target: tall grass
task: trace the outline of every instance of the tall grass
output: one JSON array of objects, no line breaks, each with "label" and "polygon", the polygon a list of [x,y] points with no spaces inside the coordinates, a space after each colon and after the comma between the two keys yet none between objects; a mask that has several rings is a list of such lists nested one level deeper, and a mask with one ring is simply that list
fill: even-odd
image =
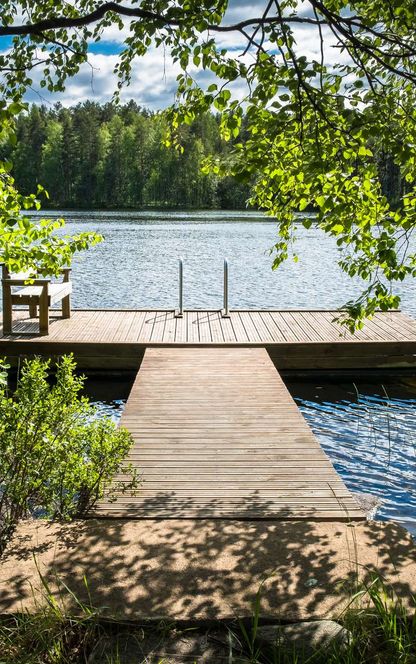
[{"label": "tall grass", "polygon": [[60,584],[60,593],[68,593],[72,598],[77,608],[76,615],[70,615],[65,609],[64,603],[59,596],[54,595],[45,579],[40,575],[44,590],[41,599],[37,601],[34,613],[26,611],[10,616],[3,616],[0,622],[0,664],[87,664],[93,647],[101,637],[102,629],[100,625],[98,612],[78,599],[65,584]]},{"label": "tall grass", "polygon": [[239,633],[233,634],[234,652],[236,658],[243,653],[251,664],[416,664],[416,598],[411,598],[410,606],[406,606],[390,587],[378,576],[374,576],[370,582],[364,584],[349,598],[348,607],[338,618],[338,622],[349,631],[349,638],[341,643],[334,643],[311,654],[305,654],[299,644],[285,644],[282,630],[277,624],[275,643],[265,644],[261,638],[260,591],[256,596],[253,606],[253,613],[248,627],[239,621]]},{"label": "tall grass", "polygon": [[[342,622],[351,632],[353,638],[347,654],[349,658],[341,661],[350,662],[373,662],[379,664],[410,664],[416,662],[416,597],[410,598],[410,606],[406,606],[389,586],[377,575],[352,598],[367,604],[364,608],[347,610],[342,618]],[[334,663],[340,660],[332,659]]]},{"label": "tall grass", "polygon": [[[416,660],[416,602],[413,598],[410,610],[379,577],[375,577],[349,598],[351,604],[337,620],[350,631],[350,639],[341,645],[334,644],[311,655],[304,655],[297,645],[286,646],[279,636],[280,630],[276,624],[276,642],[266,647],[261,640],[261,587],[256,595],[251,618],[248,622],[238,621],[237,628],[218,623],[213,629],[216,635],[222,629],[224,638],[221,642],[229,644],[229,664],[244,662],[252,664],[414,664]],[[110,631],[101,621],[98,611],[83,603],[71,594],[77,608],[77,616],[68,614],[63,607],[63,602],[55,598],[46,582],[42,580],[44,587],[44,601],[35,614],[23,613],[0,621],[0,664],[88,664],[91,653],[103,638],[110,642],[117,630],[117,624],[113,624]],[[114,647],[109,649],[113,654],[104,657],[103,664],[127,664]],[[138,654],[136,660],[128,664],[145,664],[150,661],[165,664],[171,659],[149,659]],[[162,644],[168,633],[162,634],[157,626],[148,626],[144,629],[148,634],[157,632]],[[200,633],[206,633],[206,626],[201,624]],[[126,634],[126,625],[120,625],[120,629]],[[192,661],[198,664],[199,658],[195,657]],[[62,585],[63,590],[70,593],[69,589]],[[358,601],[361,608],[354,608]],[[180,634],[173,623],[172,628]]]}]

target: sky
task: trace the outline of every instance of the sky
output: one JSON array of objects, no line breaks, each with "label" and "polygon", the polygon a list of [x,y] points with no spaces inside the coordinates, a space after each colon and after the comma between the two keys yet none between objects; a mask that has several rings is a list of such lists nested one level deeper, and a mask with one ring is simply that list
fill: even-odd
[{"label": "sky", "polygon": [[[65,106],[70,106],[89,99],[102,103],[110,100],[116,88],[117,79],[113,71],[125,39],[129,32],[127,20],[124,29],[120,31],[118,27],[112,26],[106,29],[100,42],[91,44],[88,63],[83,64],[77,75],[67,81],[66,91],[51,95],[38,85],[36,70],[33,76],[34,82],[26,96],[28,102],[52,104],[59,102]],[[180,71],[179,67],[174,65],[169,56],[163,49],[151,47],[146,55],[134,61],[131,84],[122,91],[122,101],[133,99],[140,105],[153,110],[162,109],[173,103],[176,89],[176,77]],[[265,7],[265,1],[231,0],[225,20],[230,23],[256,16],[261,16]],[[310,58],[319,58],[319,42],[314,28],[307,26],[299,26],[296,33],[298,51]],[[218,43],[241,54],[244,47],[238,34],[228,33],[220,36]],[[194,69],[191,73],[200,84],[207,85],[214,79],[212,74]],[[233,91],[237,97],[242,97],[245,91],[241,83],[236,82]],[[10,44],[5,39],[0,45],[0,50],[5,51]]]}]

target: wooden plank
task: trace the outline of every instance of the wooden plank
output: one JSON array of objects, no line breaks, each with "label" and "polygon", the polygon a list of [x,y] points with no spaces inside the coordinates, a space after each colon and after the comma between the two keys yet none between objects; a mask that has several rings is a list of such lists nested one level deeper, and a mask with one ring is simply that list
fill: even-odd
[{"label": "wooden plank", "polygon": [[[66,325],[60,324],[64,322],[60,316],[60,312],[56,312],[55,310],[51,310],[49,334],[47,339],[55,343],[70,341],[74,340],[83,341],[87,338],[88,331],[93,328],[94,322],[98,317],[98,312],[91,310],[89,311],[77,312],[78,315],[74,318],[70,318],[65,321]],[[57,314],[58,318],[54,318]]]},{"label": "wooden plank", "polygon": [[185,312],[182,318],[176,318],[175,343],[178,344],[183,344],[187,342],[187,313]]},{"label": "wooden plank", "polygon": [[164,339],[164,334],[166,323],[167,316],[167,312],[163,311],[155,313],[155,319],[150,339],[151,342],[161,343]]},{"label": "wooden plank", "polygon": [[[416,322],[400,312],[379,312],[360,330],[353,335],[332,320],[338,311],[261,311],[231,312],[230,319],[222,318],[218,311],[185,312],[184,319],[175,319],[172,311],[154,311],[74,310],[71,319],[63,320],[53,309],[50,334],[42,339],[43,343],[70,341],[78,342],[117,343],[191,343],[238,344],[309,343],[322,342],[326,343],[389,342],[416,342]],[[26,341],[39,342],[40,338],[34,331],[36,319],[28,319],[26,311],[16,311],[15,323],[18,334],[6,337],[9,342]],[[165,332],[166,324],[170,329]],[[188,331],[185,337],[184,328]]]},{"label": "wooden plank", "polygon": [[318,328],[321,339],[319,340],[337,342],[342,339],[342,330],[332,320],[333,316],[331,314],[331,321],[326,317],[323,312],[301,312],[303,317],[310,321],[310,324]]},{"label": "wooden plank", "polygon": [[328,336],[332,340],[336,340],[334,332],[331,328],[328,329],[323,326],[318,312],[313,314],[309,312],[299,312],[298,315],[291,313],[292,319],[296,319],[299,321],[299,325],[305,330],[305,333],[311,341],[317,341],[319,342],[328,340]]},{"label": "wooden plank", "polygon": [[251,341],[243,325],[240,317],[238,312],[230,312],[230,316],[228,320],[231,322],[232,327],[234,331],[235,339],[238,343],[246,343]]},{"label": "wooden plank", "polygon": [[334,311],[329,311],[325,312],[320,312],[320,317],[327,321],[331,326],[333,330],[337,332],[337,341],[347,342],[368,341],[372,339],[367,330],[365,329],[358,330],[352,335],[347,328],[336,321],[340,314],[340,312]]},{"label": "wooden plank", "polygon": [[109,338],[110,343],[121,343],[126,341],[129,337],[130,330],[133,325],[135,321],[135,312],[127,312],[123,315],[121,311],[118,317],[118,319],[115,323],[114,330],[112,335],[110,339]]},{"label": "wooden plank", "polygon": [[164,331],[163,342],[166,343],[174,343],[176,334],[176,323],[177,319],[176,319],[173,311],[169,311],[171,312],[167,312],[166,319],[166,323]]},{"label": "wooden plank", "polygon": [[260,313],[261,312],[250,312],[250,317],[258,333],[262,343],[274,343],[275,337],[271,332]]},{"label": "wooden plank", "polygon": [[220,322],[225,344],[229,343],[233,344],[237,343],[237,338],[232,322],[231,317],[221,317]]},{"label": "wooden plank", "polygon": [[127,342],[135,345],[140,337],[141,331],[145,321],[146,313],[141,311],[134,311],[134,320],[130,329],[128,333],[128,337]]},{"label": "wooden plank", "polygon": [[300,339],[299,336],[295,334],[293,330],[287,323],[285,316],[280,312],[269,312],[269,317],[277,329],[283,337],[285,342],[297,342],[304,339],[302,334]]},{"label": "wooden plank", "polygon": [[220,312],[212,311],[214,312],[207,312],[211,333],[211,337],[212,343],[223,345],[224,341],[223,324],[222,326],[221,316]]},{"label": "wooden plank", "polygon": [[212,343],[212,338],[210,325],[209,316],[208,312],[204,312],[200,311],[202,312],[197,312],[198,327],[199,333],[199,341],[204,344],[208,344]]},{"label": "wooden plank", "polygon": [[403,329],[396,324],[396,319],[387,313],[387,316],[381,316],[376,314],[371,321],[374,327],[378,329],[383,339],[388,337],[395,341],[401,341],[407,339],[409,333]]},{"label": "wooden plank", "polygon": [[[102,500],[94,513],[100,516],[111,516],[180,518],[304,518],[363,519],[364,515],[336,472],[305,421],[265,350],[260,348],[171,347],[147,349],[120,422],[131,431],[134,443],[127,460],[142,474],[143,484],[137,495],[126,493],[118,496],[115,504]],[[202,320],[195,311],[187,324]],[[197,334],[207,338],[208,332],[200,326]],[[128,477],[123,475],[115,480],[126,482]]]},{"label": "wooden plank", "polygon": [[276,325],[270,316],[268,312],[262,311],[263,312],[258,312],[272,340],[271,343],[280,343],[284,342],[284,338],[280,330]]},{"label": "wooden plank", "polygon": [[250,342],[255,343],[259,342],[262,343],[262,337],[256,326],[252,316],[251,312],[239,312],[239,316],[243,327],[244,327],[247,336]]},{"label": "wooden plank", "polygon": [[[95,314],[94,319],[90,328],[85,330],[82,336],[82,340],[87,340],[93,343],[99,343],[104,338],[104,334],[108,339],[109,333],[111,333],[113,323],[114,313],[112,312],[107,316],[103,316],[103,311],[97,311]],[[70,340],[73,341],[73,337],[71,334]],[[68,337],[66,340],[69,341]]]},{"label": "wooden plank", "polygon": [[388,326],[387,330],[383,330],[380,326],[379,322],[369,319],[364,322],[363,332],[367,334],[368,338],[375,340],[382,341],[395,341],[397,340],[396,336],[390,326]]},{"label": "wooden plank", "polygon": [[310,331],[310,327],[309,325],[305,331],[304,327],[300,324],[299,316],[295,315],[291,311],[286,312],[277,312],[273,314],[274,317],[281,320],[281,324],[286,326],[287,333],[292,335],[292,337],[303,343],[308,343],[315,340],[311,338]]},{"label": "wooden plank", "polygon": [[406,330],[407,334],[413,339],[416,334],[416,320],[408,316],[402,312],[377,312],[374,317],[378,320],[382,318],[388,321],[390,325],[394,325],[401,329]]},{"label": "wooden plank", "polygon": [[142,343],[149,343],[152,335],[153,329],[157,319],[157,314],[160,312],[146,312],[140,332],[140,337],[139,335],[138,341]]},{"label": "wooden plank", "polygon": [[187,333],[187,342],[192,344],[199,343],[200,339],[199,334],[198,313],[195,311],[190,311],[186,313]]}]

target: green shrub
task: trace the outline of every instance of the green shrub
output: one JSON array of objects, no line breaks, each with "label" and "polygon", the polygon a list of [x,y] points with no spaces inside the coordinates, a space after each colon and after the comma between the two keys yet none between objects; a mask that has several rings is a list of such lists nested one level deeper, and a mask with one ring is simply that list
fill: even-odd
[{"label": "green shrub", "polygon": [[5,387],[7,386],[7,369],[10,367],[2,360],[0,360],[0,386]]},{"label": "green shrub", "polygon": [[[75,374],[75,363],[72,356],[67,356],[58,361],[56,379],[52,385],[48,382],[50,362],[37,358],[24,362],[15,393],[9,397],[6,386],[0,383],[0,554],[13,532],[19,520],[29,515],[40,515],[62,520],[83,516],[105,493],[108,500],[114,500],[116,493],[135,490],[138,485],[137,471],[123,462],[132,444],[131,436],[127,430],[120,428],[108,417],[98,416],[97,411],[81,393],[85,378]],[[117,473],[129,474],[129,481],[109,483]]]}]

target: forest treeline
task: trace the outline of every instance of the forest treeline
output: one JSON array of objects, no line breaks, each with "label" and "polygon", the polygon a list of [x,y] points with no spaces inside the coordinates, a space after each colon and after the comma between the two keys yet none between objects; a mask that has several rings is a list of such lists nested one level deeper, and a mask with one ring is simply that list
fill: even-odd
[{"label": "forest treeline", "polygon": [[12,155],[13,173],[19,190],[26,194],[34,191],[38,183],[45,187],[50,196],[49,205],[59,208],[137,208],[146,206],[243,209],[250,194],[249,188],[231,179],[201,174],[202,161],[207,155],[222,154],[229,149],[229,145],[220,139],[218,118],[208,114],[182,129],[183,154],[163,146],[164,118],[141,108],[133,100],[120,108],[110,103],[102,105],[89,101],[69,108],[32,105],[28,112],[18,117],[16,146]]},{"label": "forest treeline", "polygon": [[[13,163],[13,173],[19,190],[26,195],[34,191],[38,183],[44,186],[51,196],[47,205],[57,208],[119,208],[162,207],[244,209],[250,194],[250,188],[229,177],[221,178],[213,174],[205,175],[201,172],[201,165],[207,155],[225,155],[231,146],[220,138],[218,116],[207,114],[181,129],[184,150],[182,154],[163,145],[164,123],[163,117],[140,107],[133,101],[119,107],[111,103],[102,104],[89,101],[69,108],[31,105],[28,112],[20,115],[17,122],[17,141],[13,153],[8,155]],[[384,191],[395,204],[399,201],[402,185],[398,169],[386,155],[379,154],[380,176]]]}]

